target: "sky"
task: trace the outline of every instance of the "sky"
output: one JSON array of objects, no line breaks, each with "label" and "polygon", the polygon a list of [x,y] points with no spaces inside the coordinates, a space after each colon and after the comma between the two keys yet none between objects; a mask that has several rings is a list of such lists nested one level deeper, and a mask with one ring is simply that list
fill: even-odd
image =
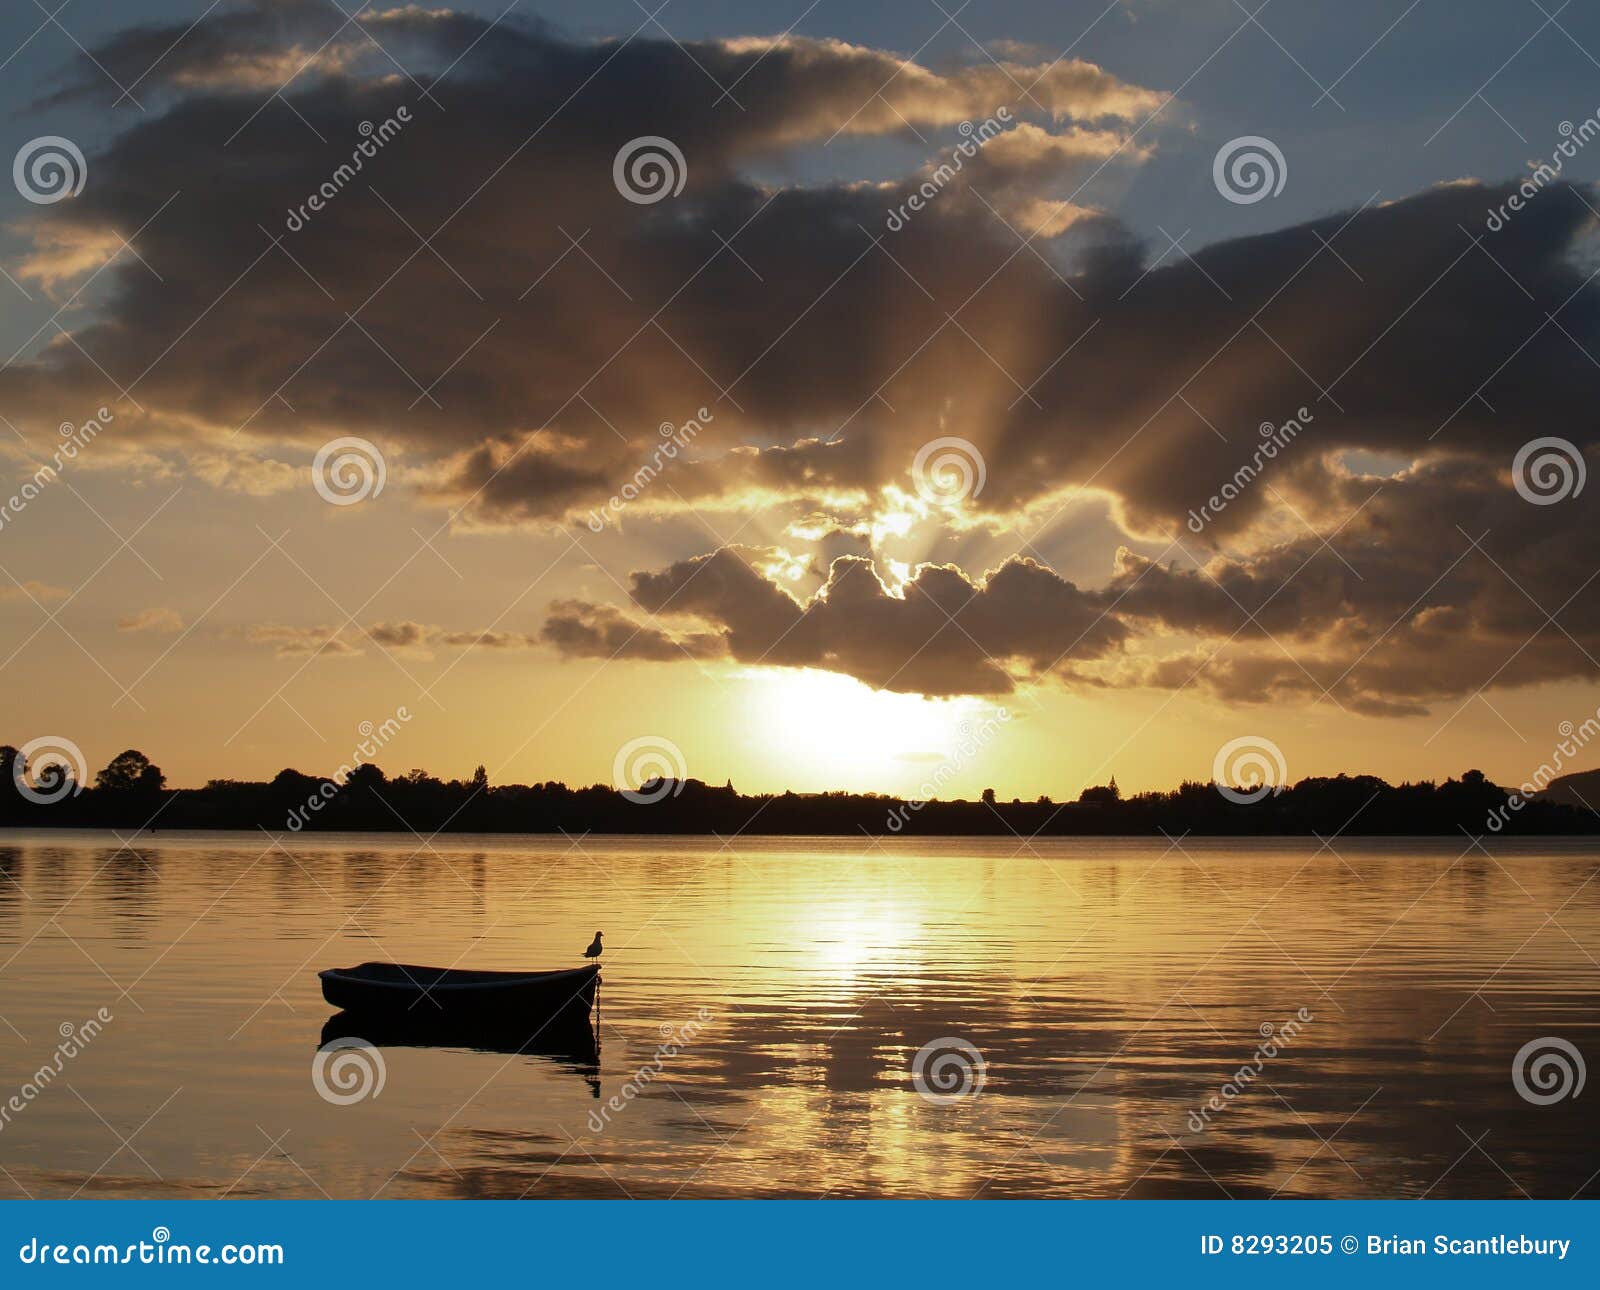
[{"label": "sky", "polygon": [[212,4],[73,1],[0,13],[0,90],[13,183],[0,186],[0,683],[0,740],[76,748],[90,773],[126,746],[144,749],[176,785],[337,768],[378,727],[383,768],[508,781],[625,782],[657,769],[741,788],[1069,797],[1112,776],[1130,791],[1232,773],[1234,756],[1286,780],[1345,771],[1434,779],[1476,767],[1511,785],[1554,755],[1583,770],[1600,648],[1600,584],[1586,466],[1596,435],[1600,13],[1579,4],[1117,0],[1107,3],[460,4],[449,9],[315,0]]}]

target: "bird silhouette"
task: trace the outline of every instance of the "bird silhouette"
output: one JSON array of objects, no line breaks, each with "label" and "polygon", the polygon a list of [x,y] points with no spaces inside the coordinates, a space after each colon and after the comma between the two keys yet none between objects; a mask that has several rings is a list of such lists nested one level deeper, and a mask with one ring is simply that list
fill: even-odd
[{"label": "bird silhouette", "polygon": [[597,931],[592,942],[584,952],[584,957],[590,959],[598,959],[601,955],[603,951],[602,940],[602,933]]}]

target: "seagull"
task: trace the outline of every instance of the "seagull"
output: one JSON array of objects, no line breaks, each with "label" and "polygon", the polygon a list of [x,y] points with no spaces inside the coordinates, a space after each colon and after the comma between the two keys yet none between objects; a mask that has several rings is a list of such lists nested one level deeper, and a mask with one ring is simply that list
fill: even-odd
[{"label": "seagull", "polygon": [[584,957],[591,959],[598,959],[601,955],[603,951],[602,942],[602,933],[597,931],[592,942],[584,952]]}]

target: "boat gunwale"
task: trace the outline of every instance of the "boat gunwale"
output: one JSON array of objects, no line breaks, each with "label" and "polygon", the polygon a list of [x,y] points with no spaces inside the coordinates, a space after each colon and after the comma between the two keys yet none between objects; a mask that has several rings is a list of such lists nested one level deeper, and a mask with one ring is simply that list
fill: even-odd
[{"label": "boat gunwale", "polygon": [[[429,984],[421,980],[386,980],[360,974],[354,969],[323,969],[316,974],[324,983],[332,981],[354,984],[366,989],[378,989],[407,994],[434,994],[442,992],[479,992],[503,990],[524,990],[533,985],[555,986],[568,981],[576,983],[579,978],[597,977],[600,969],[598,964],[530,973],[506,972],[497,979],[455,982],[439,981]],[[433,972],[473,971],[469,969],[430,969],[415,970]],[[414,967],[414,965],[391,965],[397,967]]]}]

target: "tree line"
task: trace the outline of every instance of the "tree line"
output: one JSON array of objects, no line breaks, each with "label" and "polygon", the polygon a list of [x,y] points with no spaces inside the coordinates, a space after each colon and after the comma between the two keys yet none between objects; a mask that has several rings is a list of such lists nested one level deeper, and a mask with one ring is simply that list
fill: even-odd
[{"label": "tree line", "polygon": [[606,785],[571,787],[559,782],[491,785],[482,765],[470,779],[440,779],[420,769],[392,778],[374,763],[360,765],[341,782],[286,768],[269,781],[214,779],[197,789],[170,789],[159,767],[136,749],[125,750],[94,776],[92,784],[77,784],[59,767],[31,777],[16,748],[0,744],[0,826],[33,827],[265,830],[273,832],[447,832],[806,835],[1292,835],[1591,834],[1600,832],[1600,815],[1574,806],[1535,798],[1507,810],[1508,794],[1474,769],[1450,780],[1392,784],[1370,774],[1308,778],[1249,802],[1234,801],[1214,784],[1191,780],[1172,790],[1123,795],[1114,783],[1086,788],[1074,801],[1000,799],[989,789],[977,800],[916,800],[876,793],[745,794],[692,779],[651,781],[630,794]]}]

